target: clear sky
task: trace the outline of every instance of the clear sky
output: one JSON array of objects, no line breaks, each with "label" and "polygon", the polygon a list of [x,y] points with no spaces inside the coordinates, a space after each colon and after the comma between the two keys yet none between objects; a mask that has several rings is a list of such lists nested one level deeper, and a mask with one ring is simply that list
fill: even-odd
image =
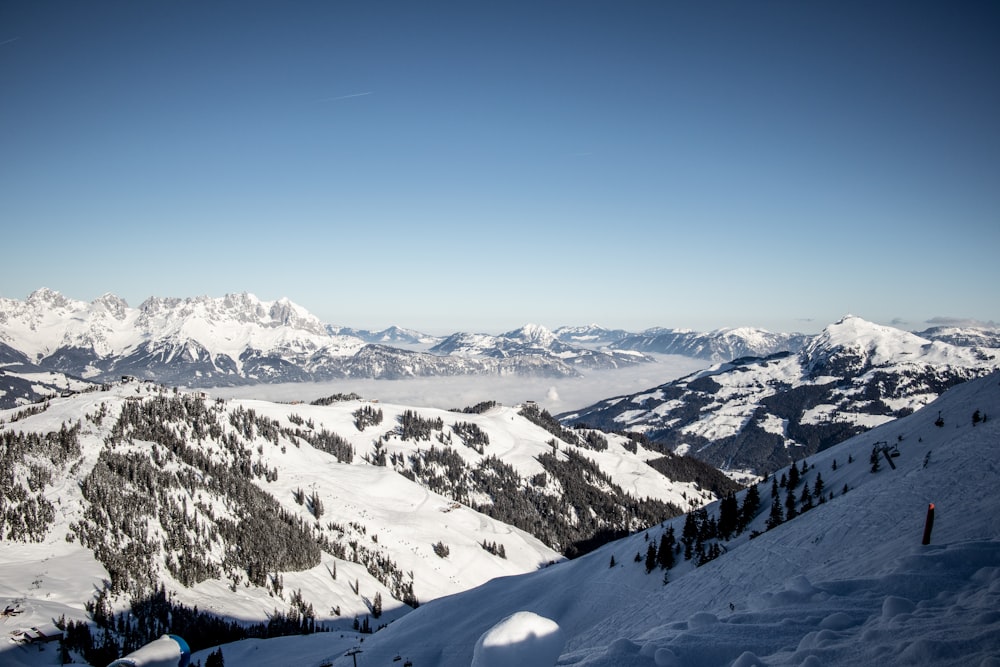
[{"label": "clear sky", "polygon": [[0,7],[0,296],[22,299],[42,285],[86,301],[111,291],[136,306],[149,296],[213,296],[248,291],[268,300],[286,296],[331,324],[376,328],[396,324],[435,333],[509,330],[531,321],[551,327],[591,323],[636,330],[655,325],[701,329],[747,325],[812,332],[848,313],[913,329],[946,317],[1000,322],[1000,4],[993,2],[387,2],[1,1]]}]

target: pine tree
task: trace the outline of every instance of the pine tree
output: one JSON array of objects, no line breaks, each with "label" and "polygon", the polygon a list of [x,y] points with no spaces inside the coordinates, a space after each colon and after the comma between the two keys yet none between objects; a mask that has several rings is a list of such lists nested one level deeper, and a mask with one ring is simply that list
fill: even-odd
[{"label": "pine tree", "polygon": [[803,486],[803,490],[800,497],[801,509],[802,512],[806,512],[813,507],[813,496],[808,485],[807,481]]},{"label": "pine tree", "polygon": [[737,531],[740,521],[740,514],[738,502],[734,493],[729,493],[720,503],[720,512],[717,527],[717,533],[722,539],[727,540]]},{"label": "pine tree", "polygon": [[772,496],[772,501],[770,513],[766,523],[766,529],[770,530],[781,524],[784,520],[782,507],[778,493]]},{"label": "pine tree", "polygon": [[786,520],[791,520],[797,516],[798,514],[796,507],[796,501],[793,489],[789,488],[787,493],[785,502]]},{"label": "pine tree", "polygon": [[761,500],[756,484],[752,484],[747,490],[739,513],[738,532],[743,532],[749,526],[760,507]]},{"label": "pine tree", "polygon": [[824,489],[824,483],[821,476],[821,473],[817,472],[817,474],[813,489],[813,495],[818,498],[822,497]]},{"label": "pine tree", "polygon": [[674,565],[674,551],[675,541],[673,527],[671,526],[662,534],[657,555],[657,561],[659,566],[664,569],[671,569]]},{"label": "pine tree", "polygon": [[381,592],[377,592],[374,597],[372,605],[372,616],[377,619],[382,615],[382,605],[383,607]]},{"label": "pine tree", "polygon": [[794,463],[790,467],[788,475],[787,489],[790,490],[795,489],[799,483],[800,479],[800,474],[798,468]]},{"label": "pine tree", "polygon": [[657,566],[657,548],[651,541],[648,546],[645,561],[646,572],[649,573]]}]

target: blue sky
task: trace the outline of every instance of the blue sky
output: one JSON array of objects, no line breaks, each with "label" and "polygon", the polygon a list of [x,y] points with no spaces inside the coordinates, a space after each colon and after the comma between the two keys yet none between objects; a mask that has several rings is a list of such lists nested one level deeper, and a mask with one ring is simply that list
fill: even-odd
[{"label": "blue sky", "polygon": [[1000,321],[1000,7],[996,3],[848,2],[25,2],[0,2],[0,296],[21,298],[42,285],[86,301],[110,291],[137,305],[148,296],[190,296],[249,291],[267,300],[287,296],[329,323],[372,328],[396,324],[432,332],[509,330],[530,321],[552,327],[593,322],[635,330],[656,325],[701,329],[748,325],[811,332],[849,312],[883,323],[921,329],[934,317]]}]

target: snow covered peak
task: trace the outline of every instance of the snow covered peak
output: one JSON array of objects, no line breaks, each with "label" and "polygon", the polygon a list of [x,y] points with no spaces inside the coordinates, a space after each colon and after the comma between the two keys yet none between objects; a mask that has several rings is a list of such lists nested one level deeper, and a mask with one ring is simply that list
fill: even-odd
[{"label": "snow covered peak", "polygon": [[519,329],[503,334],[504,338],[511,338],[533,343],[543,347],[547,347],[557,340],[555,336],[550,330],[543,326],[535,324],[529,323]]},{"label": "snow covered peak", "polygon": [[36,290],[28,296],[26,303],[33,308],[64,308],[71,305],[72,301],[68,299],[59,292],[48,288],[44,287]]},{"label": "snow covered peak", "polygon": [[871,364],[879,364],[908,355],[923,355],[932,343],[912,333],[891,327],[877,324],[852,315],[848,315],[828,326],[805,347],[804,354],[811,359],[849,353],[868,359]]}]

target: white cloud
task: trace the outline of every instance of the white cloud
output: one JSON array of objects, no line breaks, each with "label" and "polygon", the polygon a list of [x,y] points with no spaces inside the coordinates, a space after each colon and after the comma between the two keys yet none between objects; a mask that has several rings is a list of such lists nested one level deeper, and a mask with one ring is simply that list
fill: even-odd
[{"label": "white cloud", "polygon": [[998,324],[990,320],[985,322],[970,318],[965,318],[942,316],[936,316],[926,320],[926,323],[935,326],[968,327],[993,328]]},{"label": "white cloud", "polygon": [[243,387],[222,387],[209,390],[211,395],[229,398],[245,398],[284,402],[308,401],[338,393],[356,393],[366,398],[404,405],[448,409],[459,409],[492,400],[511,406],[531,399],[552,413],[584,408],[602,399],[648,389],[706,367],[707,361],[678,356],[657,356],[658,362],[615,370],[594,371],[581,378],[560,379],[558,391],[552,384],[552,378],[472,376],[418,378],[402,380],[340,380],[317,383],[265,384]]}]

